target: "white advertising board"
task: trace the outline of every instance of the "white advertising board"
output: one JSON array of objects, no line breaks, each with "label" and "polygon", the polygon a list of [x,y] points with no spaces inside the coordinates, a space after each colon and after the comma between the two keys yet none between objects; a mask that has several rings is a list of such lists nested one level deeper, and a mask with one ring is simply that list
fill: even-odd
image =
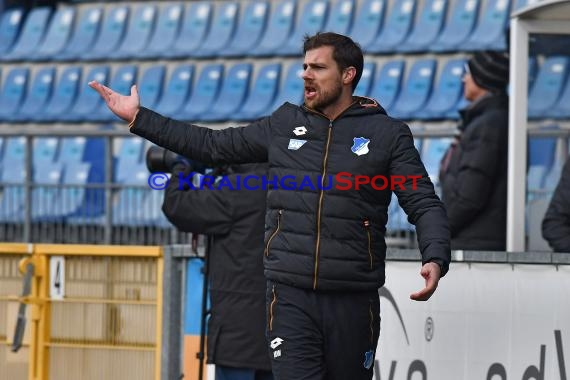
[{"label": "white advertising board", "polygon": [[381,331],[375,366],[375,380],[392,380],[570,380],[570,266],[510,264],[453,263],[450,272],[440,282],[438,290],[428,302],[411,301],[409,295],[423,287],[425,280],[419,275],[420,263],[388,261],[386,271],[386,286],[380,291],[381,305]]}]

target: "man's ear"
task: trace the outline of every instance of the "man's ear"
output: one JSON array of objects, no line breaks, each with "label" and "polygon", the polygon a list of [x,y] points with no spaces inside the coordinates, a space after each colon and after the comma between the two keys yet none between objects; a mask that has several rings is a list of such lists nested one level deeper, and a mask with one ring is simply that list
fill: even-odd
[{"label": "man's ear", "polygon": [[348,85],[352,83],[356,75],[356,68],[352,66],[350,66],[343,71],[343,84]]}]

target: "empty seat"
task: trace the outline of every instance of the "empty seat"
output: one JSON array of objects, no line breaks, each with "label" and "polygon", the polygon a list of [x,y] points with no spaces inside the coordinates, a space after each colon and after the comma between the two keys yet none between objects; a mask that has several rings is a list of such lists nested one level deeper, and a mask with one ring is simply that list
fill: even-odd
[{"label": "empty seat", "polygon": [[58,196],[55,202],[56,206],[54,216],[60,218],[72,216],[77,216],[80,209],[85,202],[86,186],[88,183],[90,164],[82,162],[66,162],[63,166],[62,184],[66,187],[60,188]]},{"label": "empty seat", "polygon": [[234,2],[228,2],[226,3],[219,3],[216,7],[216,12],[209,32],[206,38],[197,50],[189,53],[191,56],[200,57],[213,57],[218,55],[219,51],[228,48],[237,26],[237,21],[239,17],[239,4]]},{"label": "empty seat", "polygon": [[162,57],[164,53],[172,48],[180,30],[181,22],[184,8],[182,3],[175,3],[162,7],[159,14],[153,34],[145,48],[133,53],[136,57],[145,58],[155,58]]},{"label": "empty seat", "polygon": [[182,111],[179,117],[185,120],[198,120],[203,113],[209,110],[217,97],[222,83],[224,70],[224,65],[220,64],[208,64],[203,67],[189,99]]},{"label": "empty seat", "polygon": [[117,50],[121,43],[124,37],[129,15],[129,7],[119,4],[106,11],[101,30],[95,43],[90,50],[83,55],[83,60],[101,59],[105,59],[109,57],[111,53]]},{"label": "empty seat", "polygon": [[[137,77],[138,70],[138,66],[134,65],[124,65],[118,67],[112,76],[109,87],[113,89],[117,92],[124,95],[129,95],[132,85],[134,85]],[[90,115],[86,115],[86,119],[94,121],[116,121],[120,119],[117,116],[113,114],[104,102],[101,102],[97,110]]]},{"label": "empty seat", "polygon": [[352,39],[360,44],[365,53],[369,51],[369,46],[375,41],[381,31],[383,26],[386,6],[386,0],[364,0],[361,3],[352,28],[351,29],[350,36]]},{"label": "empty seat", "polygon": [[281,76],[281,63],[270,63],[260,68],[253,88],[243,105],[238,113],[233,116],[232,119],[239,120],[252,120],[270,114],[272,110],[270,108],[274,101],[279,89],[279,83]]},{"label": "empty seat", "polygon": [[403,74],[405,67],[405,62],[402,60],[394,60],[385,63],[378,69],[378,73],[375,76],[370,95],[373,98],[389,113],[390,113],[400,93]]},{"label": "empty seat", "polygon": [[76,13],[75,8],[71,7],[64,7],[57,10],[53,16],[42,43],[38,50],[33,54],[27,57],[27,59],[36,60],[48,60],[53,58],[63,51],[67,44],[71,35]]},{"label": "empty seat", "polygon": [[26,137],[7,137],[4,142],[4,151],[2,157],[0,161],[0,165],[4,168],[14,165],[22,164],[23,166],[25,160],[26,154]]},{"label": "empty seat", "polygon": [[439,172],[441,160],[452,142],[454,138],[449,138],[427,138],[423,140],[421,157],[423,163],[432,183],[433,183],[437,194],[441,196],[441,190],[439,180]]},{"label": "empty seat", "polygon": [[116,59],[125,59],[134,58],[140,52],[144,50],[148,43],[154,30],[156,18],[157,10],[156,6],[148,4],[140,3],[135,9],[129,21],[125,36],[118,48],[110,52],[109,56]]},{"label": "empty seat", "polygon": [[486,7],[475,29],[469,38],[460,47],[461,50],[471,50],[471,51],[488,49],[493,50],[505,50],[507,46],[506,31],[508,24],[510,12],[510,0],[488,0]]},{"label": "empty seat", "polygon": [[82,75],[82,68],[79,66],[71,66],[64,69],[63,72],[59,73],[59,79],[54,89],[49,101],[43,111],[36,114],[32,119],[39,121],[51,121],[60,120],[60,116],[69,112],[72,108],[77,97]]},{"label": "empty seat", "polygon": [[57,199],[59,195],[59,187],[54,185],[60,185],[63,172],[63,165],[60,163],[46,161],[38,162],[34,167],[33,178],[36,186],[32,189],[31,194],[32,203],[31,204],[31,213],[32,221],[38,222],[43,221],[49,221],[54,219],[58,213],[57,210]]},{"label": "empty seat", "polygon": [[36,137],[33,142],[33,165],[36,166],[43,162],[54,162],[58,151],[59,143],[59,139],[55,137]]},{"label": "empty seat", "polygon": [[157,112],[163,115],[173,117],[178,117],[178,113],[187,101],[191,93],[194,73],[194,66],[187,64],[182,64],[174,68],[160,101],[155,108]]},{"label": "empty seat", "polygon": [[529,118],[535,119],[548,117],[550,112],[560,98],[561,93],[568,77],[569,67],[569,58],[557,56],[547,58],[540,67],[538,75],[528,97],[528,112]]},{"label": "empty seat", "polygon": [[269,10],[269,5],[264,1],[255,1],[247,4],[244,10],[236,32],[228,47],[218,51],[218,56],[240,56],[247,55],[252,49],[256,47],[262,37],[266,27]]},{"label": "empty seat", "polygon": [[278,55],[289,56],[302,55],[303,38],[307,35],[313,35],[318,32],[323,30],[326,22],[328,10],[328,2],[324,0],[311,0],[306,3],[299,20],[291,36],[282,47],[279,47],[274,53]]},{"label": "empty seat", "polygon": [[24,183],[26,174],[24,162],[15,162],[10,165],[4,165],[0,173],[0,181],[3,185],[2,195],[0,199],[0,222],[17,223],[21,223],[23,220],[24,207],[25,201],[25,194]]},{"label": "empty seat", "polygon": [[209,121],[218,120],[226,120],[230,119],[234,113],[238,112],[247,96],[249,92],[250,81],[252,66],[250,63],[240,63],[232,66],[225,76],[221,90],[219,95],[208,111],[202,114],[201,119]]},{"label": "empty seat", "polygon": [[35,53],[38,49],[45,35],[52,11],[49,7],[37,7],[30,10],[16,42],[9,53],[0,55],[0,60],[10,61],[19,60],[24,60]]},{"label": "empty seat", "polygon": [[182,26],[180,32],[177,37],[172,48],[163,52],[162,56],[174,58],[188,57],[198,49],[205,39],[210,27],[213,11],[213,3],[204,1],[200,2],[189,2],[182,22]]},{"label": "empty seat", "polygon": [[405,1],[393,2],[392,8],[389,14],[384,27],[374,42],[368,46],[367,51],[371,53],[384,53],[393,52],[398,45],[402,44],[409,34],[414,21],[415,14],[417,5],[415,0],[403,0]]},{"label": "empty seat", "polygon": [[162,96],[163,86],[166,69],[164,65],[154,65],[147,68],[142,74],[139,86],[139,93],[141,104],[142,105],[150,109],[154,109],[156,105]]},{"label": "empty seat", "polygon": [[566,78],[566,82],[559,98],[558,102],[554,105],[552,109],[547,112],[548,116],[558,119],[570,119],[570,75]]},{"label": "empty seat", "polygon": [[55,67],[41,67],[35,74],[29,90],[24,101],[19,109],[18,113],[13,114],[11,119],[21,121],[29,121],[34,119],[35,115],[42,112],[45,107],[48,103],[51,96],[52,96],[55,79]]},{"label": "empty seat", "polygon": [[10,52],[19,35],[24,17],[24,13],[23,9],[18,8],[6,9],[1,15],[0,13],[0,58],[9,52]]},{"label": "empty seat", "polygon": [[149,173],[144,164],[131,165],[131,174],[125,178],[122,183],[123,187],[117,192],[117,199],[113,206],[112,219],[114,225],[124,225],[133,226],[144,225],[146,222],[143,217],[143,208],[141,207],[144,203],[146,197],[151,190],[148,186]]},{"label": "empty seat", "polygon": [[430,50],[438,52],[452,51],[461,50],[463,44],[469,37],[473,31],[478,19],[480,4],[480,0],[458,0],[454,6],[451,14],[442,31],[436,41],[430,45]]},{"label": "empty seat", "polygon": [[328,18],[327,17],[327,22],[323,30],[329,32],[334,32],[339,34],[348,35],[352,27],[355,4],[355,0],[337,0],[332,9]]},{"label": "empty seat", "polygon": [[354,92],[354,95],[359,96],[369,96],[371,89],[375,70],[375,66],[376,66],[374,62],[368,62],[364,64],[361,78]]},{"label": "empty seat", "polygon": [[[550,171],[554,163],[557,144],[557,139],[554,137],[529,137],[528,142],[528,163],[527,184],[528,200],[532,200],[536,198],[536,193],[545,188],[546,184],[546,178]],[[541,129],[558,129],[558,125],[548,125],[546,126],[542,126]]]},{"label": "empty seat", "polygon": [[14,113],[17,113],[27,93],[27,86],[29,75],[29,68],[17,68],[17,67],[10,70],[7,74],[5,72],[4,76],[2,89],[0,93],[0,121],[5,120],[9,120]]},{"label": "empty seat", "polygon": [[463,96],[463,83],[462,79],[464,73],[465,59],[452,59],[446,62],[440,74],[438,82],[431,97],[423,110],[417,114],[417,117],[423,119],[445,119],[450,112],[457,112],[459,103]]},{"label": "empty seat", "polygon": [[256,56],[264,56],[271,55],[287,42],[294,28],[297,3],[293,0],[289,0],[274,4],[269,20],[268,25],[261,40],[249,54]]},{"label": "empty seat", "polygon": [[116,168],[114,174],[114,181],[116,182],[123,183],[129,179],[125,178],[131,175],[131,169],[133,165],[139,165],[143,163],[144,151],[144,139],[137,137],[129,137],[125,138],[121,138],[114,141],[120,144],[120,145],[117,157]]},{"label": "empty seat", "polygon": [[100,32],[103,13],[102,8],[98,7],[91,7],[85,9],[81,14],[68,43],[63,50],[56,55],[51,58],[60,61],[69,60],[82,59],[83,57],[95,43]]},{"label": "empty seat", "polygon": [[397,46],[397,51],[408,52],[423,52],[427,51],[432,43],[436,40],[440,33],[444,24],[447,13],[448,4],[448,0],[427,0],[419,16],[419,20],[415,23],[412,31],[406,40],[401,44]]},{"label": "empty seat", "polygon": [[92,81],[96,81],[104,85],[108,84],[110,72],[110,67],[106,65],[93,66],[85,79],[79,87],[79,94],[73,106],[70,111],[60,116],[60,120],[65,121],[82,121],[89,117],[101,107],[104,102],[99,94],[86,84]]},{"label": "empty seat", "polygon": [[436,68],[436,60],[432,59],[422,59],[415,62],[411,68],[405,84],[395,106],[392,110],[392,115],[398,118],[409,119],[417,118],[422,109],[431,95]]},{"label": "empty seat", "polygon": [[304,90],[304,84],[302,78],[303,71],[303,63],[293,63],[288,68],[282,84],[281,84],[279,92],[269,110],[269,114],[274,111],[287,102],[297,105],[299,105],[303,102]]}]

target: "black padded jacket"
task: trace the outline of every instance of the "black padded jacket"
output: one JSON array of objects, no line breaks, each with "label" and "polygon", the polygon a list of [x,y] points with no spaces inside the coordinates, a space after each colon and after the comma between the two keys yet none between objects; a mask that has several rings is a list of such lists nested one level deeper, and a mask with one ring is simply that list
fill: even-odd
[{"label": "black padded jacket", "polygon": [[[132,132],[153,142],[188,157],[204,162],[230,163],[269,162],[269,169],[264,259],[265,275],[269,279],[301,288],[344,291],[377,289],[385,283],[386,225],[392,184],[379,191],[370,185],[362,185],[356,190],[355,176],[402,176],[407,179],[402,186],[393,186],[400,204],[416,228],[422,262],[437,262],[445,275],[450,259],[450,236],[445,208],[436,194],[414,145],[411,131],[403,122],[390,118],[374,100],[355,97],[353,104],[334,120],[306,107],[286,103],[269,116],[244,127],[213,130],[166,118],[142,107],[131,126]],[[296,179],[295,191],[281,186],[286,177]],[[337,175],[343,172],[347,173],[340,181]],[[376,188],[381,188],[383,183],[377,181]]]}]

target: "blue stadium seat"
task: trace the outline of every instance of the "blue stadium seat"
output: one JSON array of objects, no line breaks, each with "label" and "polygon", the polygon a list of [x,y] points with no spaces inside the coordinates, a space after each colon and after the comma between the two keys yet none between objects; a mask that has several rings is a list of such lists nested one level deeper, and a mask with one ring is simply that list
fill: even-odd
[{"label": "blue stadium seat", "polygon": [[47,30],[46,35],[38,49],[35,53],[28,56],[27,60],[49,60],[57,57],[58,54],[64,50],[71,36],[76,16],[76,12],[74,7],[62,7],[57,10],[52,17],[51,21]]},{"label": "blue stadium seat", "polygon": [[254,1],[247,4],[242,15],[235,34],[228,47],[217,52],[218,56],[242,56],[246,55],[257,46],[266,28],[269,11],[269,5],[264,1]]},{"label": "blue stadium seat", "polygon": [[[545,188],[546,184],[546,179],[554,163],[557,144],[557,139],[553,137],[529,137],[528,142],[528,161],[527,184],[527,198],[529,201],[535,198],[537,192]],[[540,129],[558,129],[558,125],[548,125],[540,127]]]},{"label": "blue stadium seat", "polygon": [[44,162],[54,162],[58,151],[59,143],[59,139],[55,137],[36,137],[33,142],[33,163],[34,167]]},{"label": "blue stadium seat", "polygon": [[428,100],[431,94],[433,86],[433,80],[436,70],[436,59],[422,59],[416,61],[411,68],[404,87],[391,113],[395,118],[410,119],[417,118],[420,112]]},{"label": "blue stadium seat", "polygon": [[24,165],[26,154],[26,137],[8,137],[4,142],[4,146],[2,158],[0,161],[0,165],[4,168],[14,165],[18,165],[19,164]]},{"label": "blue stadium seat", "polygon": [[549,116],[557,119],[570,119],[570,74],[566,80],[565,84],[558,101],[551,110],[547,111]]},{"label": "blue stadium seat", "polygon": [[248,95],[249,91],[252,66],[250,63],[240,63],[232,66],[225,76],[220,93],[216,100],[207,112],[203,112],[201,119],[208,121],[218,121],[231,119],[234,113],[238,112]]},{"label": "blue stadium seat", "polygon": [[367,51],[370,53],[384,53],[393,52],[397,46],[402,44],[409,34],[414,21],[417,5],[416,0],[402,0],[404,1],[393,2],[392,8],[385,23],[385,25],[381,32],[373,43],[368,46]]},{"label": "blue stadium seat", "polygon": [[0,199],[0,222],[17,223],[21,223],[23,219],[23,215],[25,200],[25,191],[24,187],[25,175],[25,167],[24,162],[15,162],[10,165],[3,165],[3,170],[0,171],[0,182],[3,183],[3,188],[2,195]]},{"label": "blue stadium seat", "polygon": [[22,25],[24,17],[24,10],[20,8],[14,8],[6,10],[0,14],[0,58],[9,52],[10,52],[19,35]]},{"label": "blue stadium seat", "polygon": [[150,109],[155,109],[155,107],[161,98],[163,90],[163,86],[166,68],[163,64],[149,66],[142,74],[139,86],[139,93],[141,104],[142,105]]},{"label": "blue stadium seat", "polygon": [[505,50],[507,46],[506,30],[508,25],[510,13],[510,0],[489,0],[483,13],[475,29],[469,38],[460,47],[461,50],[473,51],[489,49],[494,50]]},{"label": "blue stadium seat", "polygon": [[68,42],[63,51],[52,57],[53,60],[64,61],[79,59],[80,61],[85,53],[86,54],[96,41],[100,32],[103,13],[102,8],[98,7],[91,7],[84,10],[81,14]]},{"label": "blue stadium seat", "polygon": [[47,7],[36,7],[29,11],[23,26],[15,43],[9,53],[0,55],[0,60],[9,61],[25,60],[37,51],[43,39],[52,13],[51,8]]},{"label": "blue stadium seat", "polygon": [[272,105],[268,111],[270,113],[277,109],[286,102],[293,103],[291,104],[299,105],[303,102],[304,92],[304,83],[302,78],[303,70],[303,63],[293,63],[288,68],[284,79],[281,84],[280,89]]},{"label": "blue stadium seat", "polygon": [[60,189],[58,196],[55,202],[56,205],[55,210],[54,217],[61,218],[77,215],[82,206],[85,202],[86,187],[88,184],[89,171],[91,166],[89,163],[79,162],[66,162],[63,166],[62,184],[66,186]]},{"label": "blue stadium seat", "polygon": [[59,194],[59,187],[53,185],[60,185],[63,172],[63,165],[60,163],[46,161],[48,162],[38,162],[34,167],[34,171],[33,175],[34,181],[37,186],[32,189],[31,194],[32,201],[31,206],[31,213],[32,221],[37,222],[53,220],[57,213],[57,201]]},{"label": "blue stadium seat", "polygon": [[[112,76],[109,87],[114,89],[117,92],[124,95],[130,94],[131,87],[135,84],[138,71],[138,66],[129,64],[118,67]],[[116,121],[120,119],[112,113],[104,102],[101,102],[97,110],[89,115],[85,115],[87,120],[105,122]]]},{"label": "blue stadium seat", "polygon": [[539,69],[538,75],[528,97],[528,112],[529,118],[534,119],[549,117],[552,109],[560,98],[560,95],[567,80],[570,67],[570,58],[559,56],[548,57],[543,63]]},{"label": "blue stadium seat", "polygon": [[48,103],[53,91],[53,85],[55,81],[55,67],[42,67],[36,71],[33,81],[25,99],[19,109],[18,113],[13,114],[11,120],[24,121],[28,121],[33,120],[34,116],[43,111],[43,110]]},{"label": "blue stadium seat", "polygon": [[116,59],[128,59],[136,57],[139,52],[145,50],[154,30],[155,26],[157,10],[156,6],[144,3],[142,3],[134,7],[136,7],[132,16],[129,21],[125,36],[118,48],[109,53],[109,57]]},{"label": "blue stadium seat", "polygon": [[228,48],[237,26],[239,17],[239,3],[235,2],[226,2],[220,3],[216,6],[216,12],[209,32],[206,38],[197,50],[189,53],[191,56],[200,57],[213,57],[218,56],[219,52]]},{"label": "blue stadium seat", "polygon": [[375,62],[366,62],[364,65],[362,75],[360,80],[354,92],[354,95],[359,96],[365,96],[365,97],[369,96],[372,87],[373,79],[376,67]]},{"label": "blue stadium seat", "polygon": [[128,137],[115,140],[114,141],[120,143],[119,151],[117,157],[116,164],[116,168],[114,172],[114,182],[123,183],[128,180],[128,176],[132,174],[131,169],[132,167],[143,163],[144,149],[144,139],[137,137]]},{"label": "blue stadium seat", "polygon": [[415,23],[412,31],[406,40],[401,44],[397,46],[397,50],[403,52],[424,52],[428,50],[431,45],[438,37],[441,31],[445,21],[447,13],[448,4],[448,0],[427,0],[419,16],[419,20]]},{"label": "blue stadium seat", "polygon": [[136,51],[133,55],[140,58],[157,58],[162,57],[165,52],[171,49],[174,45],[180,29],[184,9],[182,3],[175,3],[162,7],[158,16],[155,28],[146,48]]},{"label": "blue stadium seat", "polygon": [[89,51],[85,52],[82,56],[83,60],[90,60],[107,59],[111,53],[117,50],[124,38],[126,28],[129,16],[129,6],[118,4],[112,8],[107,10],[97,39],[95,43]]},{"label": "blue stadium seat", "polygon": [[278,48],[274,53],[280,56],[302,56],[302,51],[303,39],[305,35],[313,35],[318,32],[323,30],[327,19],[328,7],[328,2],[324,0],[309,0],[305,5],[300,17],[290,38],[286,41],[284,45]]},{"label": "blue stadium seat", "polygon": [[431,97],[423,110],[417,114],[418,118],[423,119],[445,119],[450,112],[457,112],[459,103],[463,96],[463,83],[462,79],[464,73],[465,59],[449,59],[446,63],[441,72],[439,78],[438,83]]},{"label": "blue stadium seat", "polygon": [[436,41],[430,45],[430,50],[437,52],[444,52],[462,50],[462,45],[469,37],[473,31],[478,20],[480,4],[480,0],[458,0],[455,4],[451,13],[442,31]]},{"label": "blue stadium seat", "polygon": [[85,153],[85,149],[87,141],[86,137],[66,137],[61,139],[59,153],[58,153],[56,161],[65,163],[76,162],[81,162],[83,159]]},{"label": "blue stadium seat", "polygon": [[322,31],[333,32],[345,35],[349,35],[353,24],[354,10],[356,5],[354,0],[337,0],[333,8],[332,8],[326,24]]},{"label": "blue stadium seat", "polygon": [[143,225],[147,222],[144,219],[142,204],[143,205],[146,197],[151,190],[148,186],[148,179],[150,174],[144,164],[131,165],[131,174],[124,179],[123,186],[117,193],[117,199],[113,206],[112,217],[113,225],[138,226]]},{"label": "blue stadium seat", "polygon": [[371,44],[376,40],[383,27],[386,5],[386,0],[364,0],[361,3],[349,35],[352,39],[360,44],[365,53],[367,53]]},{"label": "blue stadium seat", "polygon": [[102,106],[103,101],[99,94],[88,86],[87,83],[94,80],[104,85],[108,84],[110,72],[110,67],[106,65],[100,65],[96,66],[93,66],[87,76],[80,86],[79,90],[79,94],[72,108],[67,113],[60,115],[60,121],[82,121],[86,119]]},{"label": "blue stadium seat", "polygon": [[182,64],[175,68],[171,75],[162,97],[156,107],[157,112],[163,115],[171,117],[178,117],[178,113],[187,101],[191,93],[194,74],[194,65]]},{"label": "blue stadium seat", "polygon": [[513,12],[517,11],[529,5],[531,5],[540,1],[541,0],[515,0],[515,4],[513,6]]},{"label": "blue stadium seat", "polygon": [[279,84],[281,76],[281,63],[268,63],[259,69],[254,86],[247,99],[244,103],[239,112],[231,118],[235,120],[253,120],[272,113],[270,107],[273,103],[279,89]]},{"label": "blue stadium seat", "polygon": [[58,82],[54,88],[53,93],[49,101],[43,111],[36,114],[33,119],[37,121],[53,121],[60,120],[61,115],[68,113],[72,108],[76,100],[82,76],[82,66],[71,66],[66,68],[60,73]]},{"label": "blue stadium seat", "polygon": [[30,71],[29,68],[23,68],[15,67],[10,70],[5,76],[0,94],[0,121],[5,120],[9,120],[13,114],[17,113],[22,103],[26,96],[27,90],[27,85]]},{"label": "blue stadium seat", "polygon": [[177,37],[172,48],[163,52],[162,57],[178,58],[187,57],[199,48],[205,39],[207,34],[210,29],[213,11],[213,2],[201,1],[203,2],[189,2],[185,14],[180,32]]},{"label": "blue stadium seat", "polygon": [[393,60],[385,63],[383,66],[379,67],[373,83],[370,95],[375,100],[390,114],[400,93],[401,89],[402,79],[405,67],[405,61],[401,60]]},{"label": "blue stadium seat", "polygon": [[189,99],[179,116],[182,120],[199,120],[203,113],[209,110],[217,97],[223,80],[224,72],[224,65],[222,64],[213,63],[204,66],[201,71],[197,81],[193,89]]},{"label": "blue stadium seat", "polygon": [[441,160],[454,138],[449,138],[425,138],[422,144],[422,149],[421,158],[427,172],[435,188],[437,194],[441,196],[441,190],[439,182],[439,171]]},{"label": "blue stadium seat", "polygon": [[297,4],[295,0],[289,0],[274,4],[265,33],[259,43],[249,54],[255,56],[267,56],[271,55],[287,42],[294,28]]}]

